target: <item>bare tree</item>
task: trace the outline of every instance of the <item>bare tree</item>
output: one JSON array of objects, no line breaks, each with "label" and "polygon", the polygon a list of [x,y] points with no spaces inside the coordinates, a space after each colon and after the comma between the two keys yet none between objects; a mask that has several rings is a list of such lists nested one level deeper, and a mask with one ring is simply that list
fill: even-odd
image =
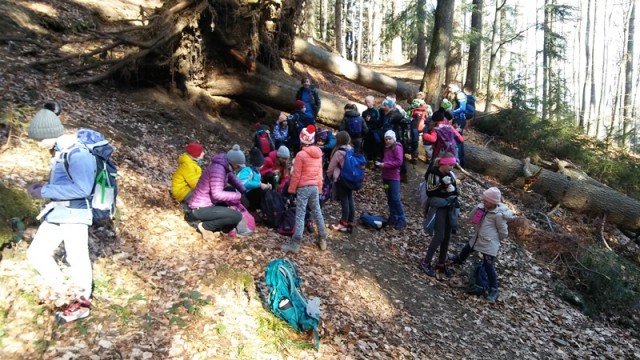
[{"label": "bare tree", "polygon": [[625,72],[624,105],[623,103],[623,120],[621,144],[624,147],[628,145],[627,142],[628,135],[631,128],[632,122],[631,116],[632,112],[633,71],[633,54],[634,46],[633,46],[635,27],[635,17],[636,1],[632,0],[630,16],[627,26],[628,26],[627,33],[627,44]]},{"label": "bare tree", "polygon": [[345,53],[343,35],[344,37],[343,30],[343,14],[344,0],[336,0],[335,7],[335,28],[334,32],[335,40],[335,46],[336,50],[344,57]]},{"label": "bare tree", "polygon": [[587,106],[587,88],[590,80],[592,76],[591,73],[591,62],[592,60],[590,44],[591,38],[591,12],[592,0],[588,0],[587,5],[586,27],[585,38],[585,78],[583,83],[581,107],[580,112],[579,124],[578,124],[581,129],[585,129],[585,121],[588,121]]},{"label": "bare tree", "polygon": [[417,42],[417,49],[416,56],[415,65],[421,68],[425,68],[427,59],[426,54],[426,40],[425,27],[427,14],[426,13],[426,0],[417,0],[416,18],[417,24],[417,28],[418,34],[416,44]]},{"label": "bare tree", "polygon": [[358,32],[357,45],[357,54],[356,61],[361,64],[362,58],[363,47],[364,35],[364,26],[363,19],[364,21],[363,14],[364,0],[359,0],[358,19],[359,19],[358,24],[359,24],[357,34]]},{"label": "bare tree", "polygon": [[435,12],[435,18],[434,27],[430,51],[421,86],[421,90],[425,91],[427,95],[426,99],[435,106],[439,101],[443,76],[446,65],[451,42],[452,20],[455,1],[445,0],[438,0]]},{"label": "bare tree", "polygon": [[380,41],[382,30],[382,22],[383,12],[381,8],[381,0],[374,0],[371,4],[372,6],[371,11],[373,11],[372,32],[371,38],[372,50],[372,55],[371,62],[375,63],[381,61],[381,41]]},{"label": "bare tree", "polygon": [[465,83],[465,87],[469,88],[475,92],[478,84],[478,74],[481,60],[482,42],[482,36],[483,0],[473,0],[472,6],[473,6],[471,21],[470,45],[469,49],[467,69],[467,75]]},{"label": "bare tree", "polygon": [[495,17],[493,25],[492,41],[487,81],[486,98],[485,112],[490,112],[492,109],[492,105],[494,94],[492,82],[495,69],[496,57],[500,47],[499,31],[501,11],[506,4],[506,0],[496,1]]}]

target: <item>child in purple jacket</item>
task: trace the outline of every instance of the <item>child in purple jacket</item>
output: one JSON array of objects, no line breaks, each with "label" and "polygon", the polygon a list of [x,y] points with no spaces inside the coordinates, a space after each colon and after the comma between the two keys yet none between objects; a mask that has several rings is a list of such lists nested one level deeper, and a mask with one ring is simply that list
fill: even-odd
[{"label": "child in purple jacket", "polygon": [[393,225],[396,229],[401,230],[405,228],[407,224],[404,209],[400,197],[400,170],[403,162],[404,154],[402,144],[396,142],[396,133],[392,130],[387,130],[384,135],[384,142],[385,146],[383,162],[376,162],[376,165],[382,169],[381,174],[389,208],[389,217],[387,221],[387,225]]}]

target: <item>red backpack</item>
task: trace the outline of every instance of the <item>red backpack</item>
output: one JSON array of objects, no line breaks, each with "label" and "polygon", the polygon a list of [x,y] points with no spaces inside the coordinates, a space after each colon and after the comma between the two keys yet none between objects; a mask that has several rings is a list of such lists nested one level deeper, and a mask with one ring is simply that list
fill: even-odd
[{"label": "red backpack", "polygon": [[424,105],[424,107],[418,107],[412,110],[411,115],[412,122],[412,126],[416,128],[420,133],[424,130],[426,122],[431,114],[431,107],[428,105]]},{"label": "red backpack", "polygon": [[269,155],[269,153],[275,149],[274,143],[269,134],[265,131],[257,132],[254,138],[254,146],[258,148],[265,157]]}]

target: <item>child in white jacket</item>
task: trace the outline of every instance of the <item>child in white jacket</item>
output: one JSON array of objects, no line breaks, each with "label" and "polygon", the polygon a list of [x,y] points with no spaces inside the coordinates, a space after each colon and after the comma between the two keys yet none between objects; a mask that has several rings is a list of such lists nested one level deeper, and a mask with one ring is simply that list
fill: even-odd
[{"label": "child in white jacket", "polygon": [[487,300],[494,302],[498,296],[498,288],[497,276],[494,263],[500,246],[500,242],[506,239],[508,235],[508,226],[507,222],[513,217],[513,213],[503,204],[501,204],[501,193],[499,189],[495,187],[491,187],[484,192],[482,198],[482,203],[478,204],[471,213],[470,220],[476,227],[476,231],[474,236],[462,250],[459,255],[455,255],[449,258],[455,263],[460,264],[465,261],[472,251],[477,251],[483,254],[483,265],[487,273],[489,284],[489,291],[486,296]]}]

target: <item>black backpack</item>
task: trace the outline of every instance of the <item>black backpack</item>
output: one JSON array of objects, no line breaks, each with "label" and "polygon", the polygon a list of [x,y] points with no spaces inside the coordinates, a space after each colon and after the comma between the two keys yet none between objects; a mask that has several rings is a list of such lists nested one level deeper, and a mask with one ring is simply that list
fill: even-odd
[{"label": "black backpack", "polygon": [[275,190],[269,190],[265,192],[261,202],[262,218],[262,222],[267,226],[271,228],[278,228],[282,221],[284,212],[286,211],[284,197],[280,193]]},{"label": "black backpack", "polygon": [[296,218],[296,207],[291,207],[286,209],[282,216],[282,220],[276,231],[278,234],[288,236],[293,236],[295,232]]}]

